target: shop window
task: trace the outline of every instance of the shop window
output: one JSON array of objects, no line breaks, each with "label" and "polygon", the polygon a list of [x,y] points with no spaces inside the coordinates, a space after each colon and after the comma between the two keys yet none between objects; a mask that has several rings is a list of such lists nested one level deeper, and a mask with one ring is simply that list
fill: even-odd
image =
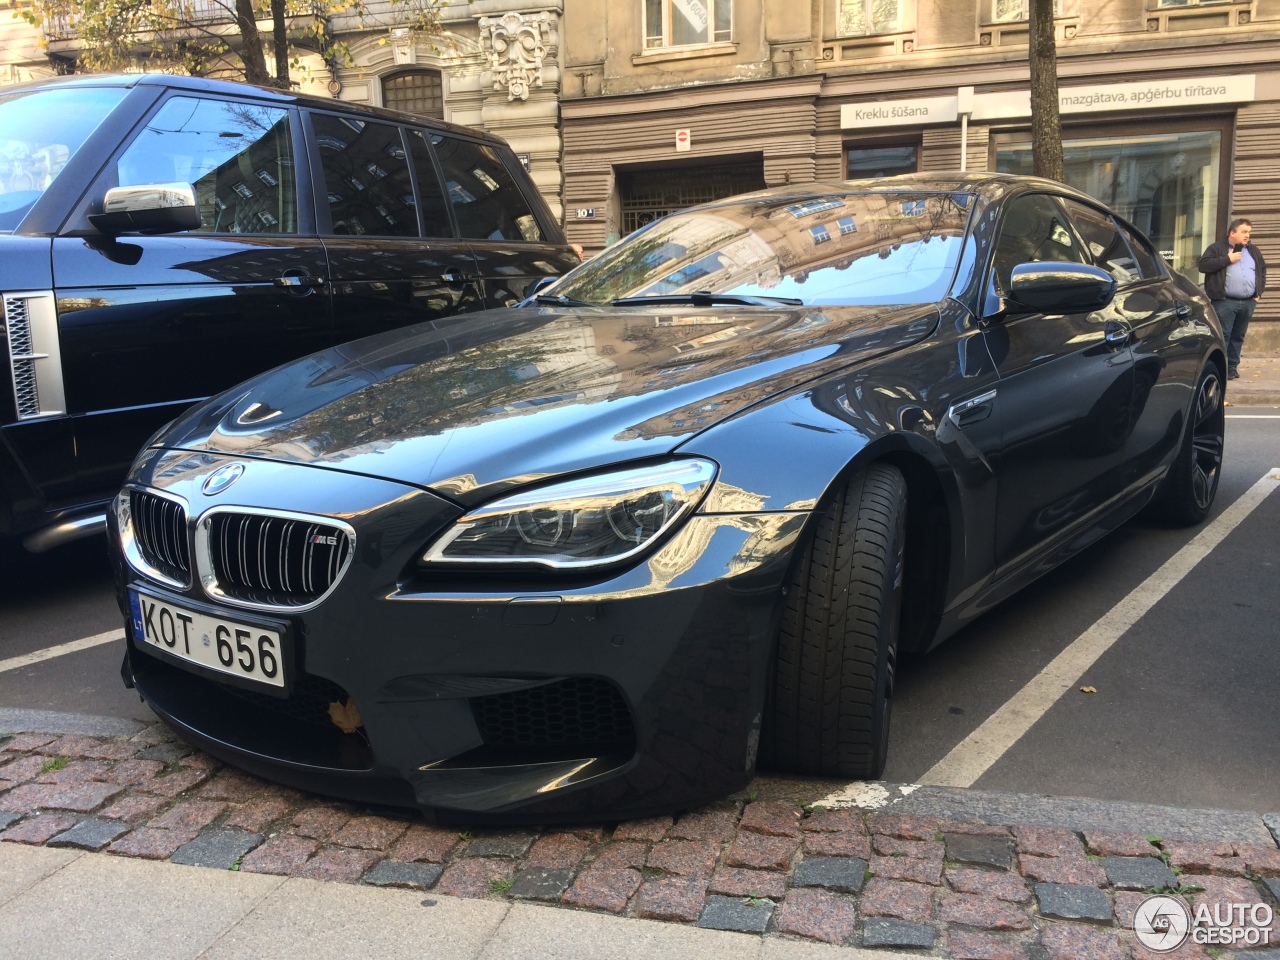
[{"label": "shop window", "polygon": [[416,70],[385,78],[382,83],[384,107],[410,113],[420,116],[444,119],[444,106],[442,76],[438,70]]},{"label": "shop window", "polygon": [[906,0],[839,0],[837,19],[839,36],[862,36],[896,32],[904,29],[904,14],[903,7]]},{"label": "shop window", "polygon": [[[1177,268],[1194,276],[1196,259],[1217,233],[1222,132],[1218,130],[1194,130],[1143,135],[1109,136],[1063,140],[1065,181],[1107,206],[1151,238],[1163,258]],[[996,143],[996,169],[1001,173],[1032,174],[1032,158],[1030,140],[1013,139]]]},{"label": "shop window", "polygon": [[644,45],[646,49],[732,41],[732,0],[643,0],[645,38]]},{"label": "shop window", "polygon": [[891,176],[917,172],[918,168],[919,145],[915,143],[900,144],[853,146],[846,146],[846,179],[861,179]]}]

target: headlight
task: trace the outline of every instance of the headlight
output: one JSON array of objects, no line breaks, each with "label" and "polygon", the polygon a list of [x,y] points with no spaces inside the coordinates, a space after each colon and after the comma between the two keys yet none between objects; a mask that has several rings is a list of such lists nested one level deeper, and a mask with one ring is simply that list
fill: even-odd
[{"label": "headlight", "polygon": [[573,569],[614,563],[638,554],[695,508],[715,478],[717,466],[709,460],[688,459],[585,477],[527,491],[492,502],[460,518],[422,557],[422,562],[456,564],[539,565],[555,569]]}]

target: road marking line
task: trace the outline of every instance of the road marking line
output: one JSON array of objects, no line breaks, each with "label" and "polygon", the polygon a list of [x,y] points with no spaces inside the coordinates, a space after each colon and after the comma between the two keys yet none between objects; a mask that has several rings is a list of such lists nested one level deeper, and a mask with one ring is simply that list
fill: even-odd
[{"label": "road marking line", "polygon": [[1247,415],[1229,414],[1225,416],[1228,419],[1280,419],[1280,415]]},{"label": "road marking line", "polygon": [[1280,484],[1280,468],[1273,468],[1178,552],[1067,647],[1021,689],[916,782],[936,786],[969,787],[999,759],[1065,694],[1104,653],[1192,570]]},{"label": "road marking line", "polygon": [[119,629],[103,633],[47,648],[28,654],[0,661],[0,673],[6,672],[32,665],[44,661],[123,639],[123,632]]}]

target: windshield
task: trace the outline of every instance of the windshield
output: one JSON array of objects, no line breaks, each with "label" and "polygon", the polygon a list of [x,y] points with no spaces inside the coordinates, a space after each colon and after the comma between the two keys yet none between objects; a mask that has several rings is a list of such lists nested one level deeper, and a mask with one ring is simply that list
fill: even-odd
[{"label": "windshield", "polygon": [[572,271],[543,293],[599,304],[634,298],[722,295],[812,305],[858,304],[883,305],[935,302],[947,296],[959,259],[973,198],[965,194],[902,192],[774,198],[704,207],[664,217]]},{"label": "windshield", "polygon": [[89,136],[128,92],[123,88],[48,89],[0,95],[0,232],[12,232],[40,196],[51,186],[67,163]]}]

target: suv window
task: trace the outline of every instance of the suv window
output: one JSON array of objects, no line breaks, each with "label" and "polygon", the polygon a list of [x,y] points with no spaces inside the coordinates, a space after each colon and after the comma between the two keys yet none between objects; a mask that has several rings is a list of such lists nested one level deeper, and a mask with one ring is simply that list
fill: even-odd
[{"label": "suv window", "polygon": [[443,171],[450,200],[463,237],[476,239],[540,241],[545,240],[537,220],[514,179],[507,170],[497,149],[491,146],[432,132],[431,138]]},{"label": "suv window", "polygon": [[1002,292],[1008,292],[1012,269],[1019,264],[1030,262],[1053,261],[1084,263],[1085,259],[1066,222],[1065,215],[1048,195],[1034,194],[1015,198],[1009,205],[1005,212],[996,246],[993,265],[999,288]]},{"label": "suv window", "polygon": [[1128,245],[1110,216],[1089,206],[1070,199],[1064,199],[1064,204],[1095,264],[1110,272],[1119,285],[1123,286],[1141,279],[1138,266]]},{"label": "suv window", "polygon": [[453,237],[454,233],[439,176],[432,158],[426,134],[419,130],[411,130],[409,138],[411,159],[413,163],[424,233],[428,237]]},{"label": "suv window", "polygon": [[116,162],[119,186],[188,181],[194,186],[202,223],[196,233],[255,233],[288,234],[297,232],[297,201],[289,110],[247,103],[176,96],[167,100]]},{"label": "suv window", "polygon": [[15,229],[34,203],[51,185],[83,143],[128,92],[122,88],[82,88],[78,89],[42,90],[0,95],[0,232]]},{"label": "suv window", "polygon": [[368,121],[354,117],[311,113],[311,121],[320,153],[334,234],[406,237],[419,237],[417,212],[401,129],[393,124]]}]

